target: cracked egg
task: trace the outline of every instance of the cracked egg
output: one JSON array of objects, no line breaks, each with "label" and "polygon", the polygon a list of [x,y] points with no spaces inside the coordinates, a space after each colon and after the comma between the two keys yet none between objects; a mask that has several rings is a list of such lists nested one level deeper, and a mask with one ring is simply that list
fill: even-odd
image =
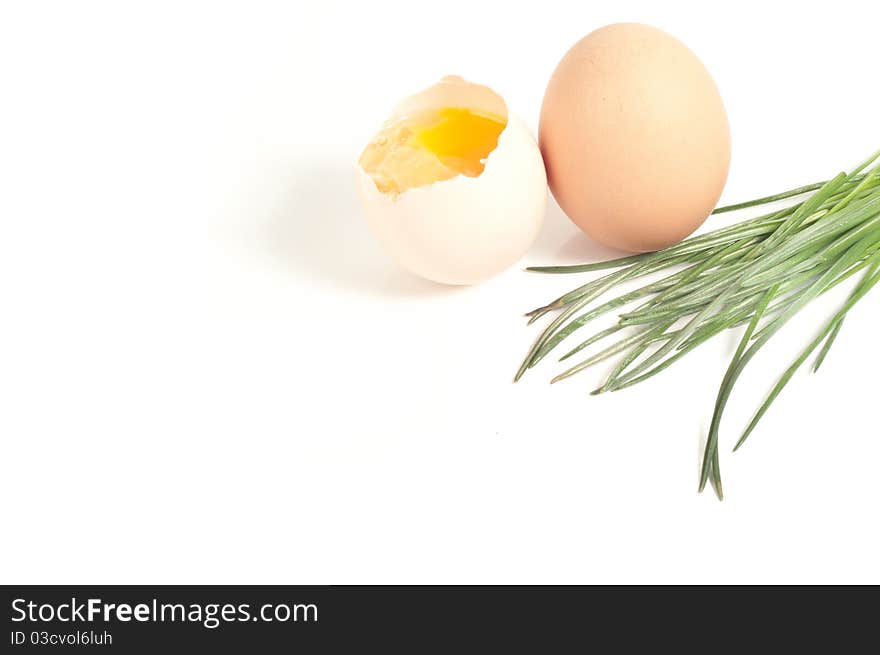
[{"label": "cracked egg", "polygon": [[435,85],[401,102],[381,129],[365,148],[358,161],[358,186],[367,222],[385,250],[403,267],[420,276],[445,284],[474,284],[495,275],[518,261],[534,241],[543,221],[547,197],[546,173],[541,155],[531,131],[511,113],[502,97],[487,87],[448,76]]}]

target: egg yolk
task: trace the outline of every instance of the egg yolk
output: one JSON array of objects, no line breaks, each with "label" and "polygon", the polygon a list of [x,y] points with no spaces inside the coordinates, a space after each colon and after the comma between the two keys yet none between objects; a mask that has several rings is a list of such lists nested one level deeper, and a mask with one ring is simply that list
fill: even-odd
[{"label": "egg yolk", "polygon": [[483,171],[486,159],[497,145],[498,139],[507,122],[505,117],[462,107],[446,107],[438,110],[403,118],[386,126],[366,148],[359,159],[362,169],[372,177],[379,191],[396,195],[408,189],[452,178],[460,174],[472,177],[479,176]]}]

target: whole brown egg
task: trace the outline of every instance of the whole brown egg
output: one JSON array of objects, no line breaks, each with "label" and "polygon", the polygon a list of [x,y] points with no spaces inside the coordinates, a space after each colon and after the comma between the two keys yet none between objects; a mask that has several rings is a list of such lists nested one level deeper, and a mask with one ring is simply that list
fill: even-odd
[{"label": "whole brown egg", "polygon": [[681,241],[703,223],[718,201],[726,182],[730,160],[730,131],[726,111],[714,81],[699,59],[681,42],[661,30],[642,24],[613,24],[591,33],[575,44],[560,61],[548,85],[541,110],[539,143],[545,162],[551,191],[564,212],[587,234],[604,245],[635,252],[657,250]]}]

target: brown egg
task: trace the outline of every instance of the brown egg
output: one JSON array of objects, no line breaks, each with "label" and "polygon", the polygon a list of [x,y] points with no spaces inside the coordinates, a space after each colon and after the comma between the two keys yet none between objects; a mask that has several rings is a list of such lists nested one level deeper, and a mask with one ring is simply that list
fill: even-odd
[{"label": "brown egg", "polygon": [[730,133],[726,112],[714,81],[697,57],[684,44],[659,29],[639,24],[613,24],[589,34],[574,45],[559,63],[546,90],[540,118],[539,143],[545,161],[550,188],[563,210],[589,236],[606,245],[634,252],[653,251],[677,243],[699,227],[715,206],[726,182],[730,159]]}]

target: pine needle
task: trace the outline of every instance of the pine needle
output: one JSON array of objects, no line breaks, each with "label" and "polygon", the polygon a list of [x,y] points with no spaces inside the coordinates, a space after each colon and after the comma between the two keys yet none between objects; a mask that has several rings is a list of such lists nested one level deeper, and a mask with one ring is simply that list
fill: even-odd
[{"label": "pine needle", "polygon": [[[616,391],[649,379],[722,331],[747,326],[719,388],[701,469],[700,491],[710,480],[719,498],[723,498],[718,444],[723,413],[737,380],[749,362],[787,322],[812,301],[860,271],[865,271],[846,301],[780,378],[755,414],[733,450],[740,448],[803,362],[821,345],[812,370],[819,370],[848,313],[880,280],[880,151],[848,174],[840,173],[831,180],[715,210],[714,215],[799,198],[790,206],[688,239],[665,250],[575,266],[532,267],[526,270],[558,274],[606,272],[597,278],[527,314],[531,323],[552,312],[559,314],[540,335],[517,371],[515,381],[571,336],[601,316],[619,310],[617,323],[580,341],[559,359],[565,360],[611,336],[617,340],[552,378],[552,382],[563,380],[607,359],[620,357],[609,376],[592,394]],[[627,292],[621,292],[591,308],[592,304],[636,279],[659,274],[660,278]],[[641,303],[625,312],[627,305]]]}]

